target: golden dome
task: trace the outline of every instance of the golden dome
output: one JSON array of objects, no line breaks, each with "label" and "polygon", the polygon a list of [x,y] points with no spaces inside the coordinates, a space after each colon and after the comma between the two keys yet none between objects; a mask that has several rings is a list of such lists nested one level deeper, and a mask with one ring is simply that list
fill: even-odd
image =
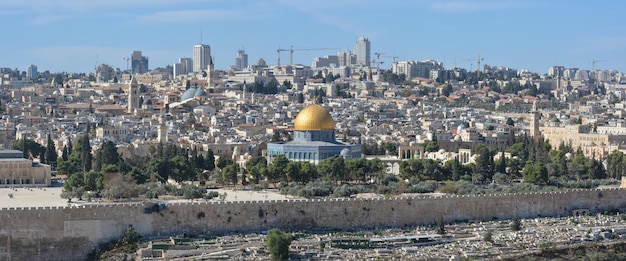
[{"label": "golden dome", "polygon": [[332,117],[328,111],[324,108],[318,104],[314,104],[306,107],[300,111],[295,119],[294,126],[295,131],[319,130],[334,130],[334,121]]}]

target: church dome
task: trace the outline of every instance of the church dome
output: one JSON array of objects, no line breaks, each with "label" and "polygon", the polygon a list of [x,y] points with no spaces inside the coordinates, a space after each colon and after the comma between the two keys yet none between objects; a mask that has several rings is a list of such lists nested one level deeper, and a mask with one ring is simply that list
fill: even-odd
[{"label": "church dome", "polygon": [[202,89],[198,89],[195,93],[195,97],[205,97],[209,95]]},{"label": "church dome", "polygon": [[188,89],[182,94],[181,99],[183,101],[185,100],[194,98],[195,94],[197,90],[197,89],[193,88],[193,87]]},{"label": "church dome", "polygon": [[332,117],[328,111],[323,107],[319,105],[315,104],[306,107],[300,111],[295,119],[294,126],[295,131],[319,130],[334,130],[334,121]]}]

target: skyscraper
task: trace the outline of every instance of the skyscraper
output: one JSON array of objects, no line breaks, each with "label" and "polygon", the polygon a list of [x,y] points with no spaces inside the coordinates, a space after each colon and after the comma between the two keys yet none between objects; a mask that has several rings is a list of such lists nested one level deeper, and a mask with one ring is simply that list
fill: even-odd
[{"label": "skyscraper", "polygon": [[176,76],[185,75],[192,71],[193,63],[192,58],[180,58],[178,63],[175,63],[173,67],[173,74],[174,78],[178,77]]},{"label": "skyscraper", "polygon": [[235,69],[237,70],[241,70],[247,67],[248,65],[248,55],[244,53],[246,52],[243,50],[238,50],[238,52],[237,56],[235,60]]},{"label": "skyscraper", "polygon": [[357,65],[368,66],[370,65],[370,42],[367,38],[361,37],[356,41],[355,46],[355,50],[354,50],[356,57],[356,63]]},{"label": "skyscraper", "polygon": [[133,51],[131,58],[131,65],[132,73],[135,74],[141,74],[145,73],[149,71],[148,62],[148,57],[142,56],[142,52],[140,51]]},{"label": "skyscraper", "polygon": [[180,58],[179,61],[183,66],[184,72],[184,74],[186,74],[192,71],[193,67],[193,62],[192,58]]},{"label": "skyscraper", "polygon": [[36,80],[38,78],[38,74],[37,67],[36,65],[31,65],[27,67],[26,74],[27,78],[28,78],[32,80]]},{"label": "skyscraper", "polygon": [[210,45],[199,44],[198,45],[194,45],[193,50],[193,72],[197,73],[207,69],[211,61],[211,58]]}]

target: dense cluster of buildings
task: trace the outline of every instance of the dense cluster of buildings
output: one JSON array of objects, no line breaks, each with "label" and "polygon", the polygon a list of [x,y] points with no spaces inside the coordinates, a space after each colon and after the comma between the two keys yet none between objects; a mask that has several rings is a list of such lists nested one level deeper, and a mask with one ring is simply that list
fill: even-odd
[{"label": "dense cluster of buildings", "polygon": [[[515,78],[470,84],[463,81],[470,73],[461,68],[447,68],[439,61],[393,61],[392,73],[403,74],[411,84],[398,86],[382,81],[380,72],[373,70],[370,42],[366,37],[356,40],[354,52],[349,50],[315,59],[311,66],[294,64],[271,67],[262,58],[255,64],[249,64],[246,52],[239,49],[232,67],[226,71],[214,70],[209,44],[193,45],[193,58],[182,58],[167,70],[149,70],[147,57],[137,50],[131,56],[132,68],[122,71],[103,64],[98,67],[94,75],[67,75],[48,81],[38,80],[37,67],[31,64],[25,73],[0,67],[0,86],[4,100],[0,125],[0,149],[8,149],[17,139],[30,138],[45,146],[48,133],[59,151],[80,136],[88,123],[95,127],[95,134],[91,143],[95,151],[106,140],[114,141],[123,155],[148,155],[150,147],[162,142],[171,142],[181,147],[205,151],[211,148],[219,156],[243,162],[253,155],[264,155],[271,159],[279,154],[291,159],[316,163],[331,156],[362,157],[361,144],[397,143],[399,154],[388,152],[377,157],[386,160],[390,172],[397,172],[397,163],[410,157],[429,158],[445,161],[456,157],[469,164],[474,156],[466,149],[477,143],[500,147],[513,135],[543,136],[554,146],[564,143],[581,148],[587,156],[601,158],[616,150],[621,150],[626,138],[626,124],[622,118],[626,111],[624,74],[616,71],[590,71],[554,66],[543,76],[507,68],[484,65],[483,73],[500,72]],[[514,82],[549,90],[557,99],[570,103],[570,108],[551,109],[546,94],[530,95],[523,91],[505,94],[493,91],[488,86],[504,87]],[[278,92],[269,94],[252,91],[250,86],[259,83],[266,85],[276,81]],[[511,105],[529,109],[513,113],[502,113],[478,108],[486,104],[495,105],[496,111]],[[442,150],[435,152],[425,152],[418,145],[435,139]],[[314,105],[316,96],[325,93],[322,104]],[[331,83],[315,76],[335,75]],[[349,87],[341,91],[349,95],[339,95],[338,84]],[[443,88],[450,84],[451,92],[444,97]],[[468,105],[458,107],[446,106],[461,103]],[[424,89],[436,90],[424,96]],[[281,137],[279,141],[270,141],[275,136]],[[515,124],[506,124],[510,117]],[[3,177],[5,184],[12,178]],[[584,80],[594,78],[594,84]]]}]

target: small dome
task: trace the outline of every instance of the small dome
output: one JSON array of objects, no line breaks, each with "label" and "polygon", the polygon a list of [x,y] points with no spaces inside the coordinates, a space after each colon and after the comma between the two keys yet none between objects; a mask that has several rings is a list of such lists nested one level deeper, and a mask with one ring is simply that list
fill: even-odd
[{"label": "small dome", "polygon": [[143,103],[147,105],[152,105],[152,100],[151,99],[148,99]]},{"label": "small dome", "polygon": [[323,107],[317,104],[315,104],[306,107],[300,111],[295,119],[294,125],[294,129],[298,131],[317,130],[334,130],[334,121],[332,117],[328,111]]},{"label": "small dome", "polygon": [[203,89],[198,89],[195,93],[195,97],[201,96],[206,97],[204,96],[208,96],[208,95]]},{"label": "small dome", "polygon": [[564,155],[566,159],[567,160],[571,160],[573,158],[573,154],[569,152]]},{"label": "small dome", "polygon": [[340,155],[341,157],[345,158],[349,158],[351,157],[350,150],[347,148],[345,148],[341,150]]},{"label": "small dome", "polygon": [[194,97],[197,90],[198,89],[192,88],[187,89],[182,95],[181,98],[182,101],[189,99],[192,99]]},{"label": "small dome", "polygon": [[460,124],[459,126],[458,124],[457,131],[458,132],[459,132],[466,129],[466,126],[464,124]]},{"label": "small dome", "polygon": [[267,65],[264,59],[262,58],[261,58],[257,61],[257,65],[260,66],[267,66]]}]

